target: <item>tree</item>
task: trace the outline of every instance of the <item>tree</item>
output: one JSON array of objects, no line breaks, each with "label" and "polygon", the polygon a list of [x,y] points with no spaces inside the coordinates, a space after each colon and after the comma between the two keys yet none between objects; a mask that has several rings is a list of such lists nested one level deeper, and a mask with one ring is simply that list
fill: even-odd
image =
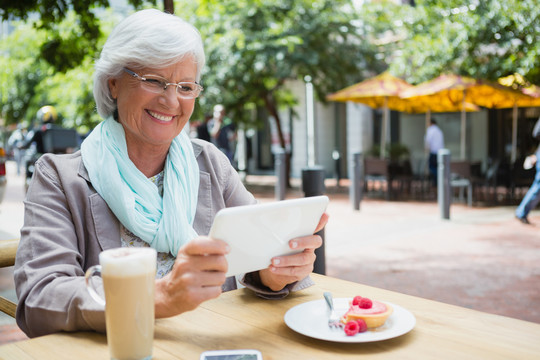
[{"label": "tree", "polygon": [[[39,60],[39,44],[45,40],[46,34],[37,32],[28,25],[21,25],[4,41],[0,42],[0,116],[5,119],[7,124],[15,123],[24,118],[32,106],[32,101],[37,94],[36,87],[50,71],[49,65],[42,60]],[[36,114],[37,107],[33,113]]]},{"label": "tree", "polygon": [[[16,29],[7,37],[0,41],[0,114],[6,124],[18,123],[26,121],[27,125],[31,125],[37,111],[42,105],[54,105],[59,112],[63,125],[69,127],[76,127],[85,132],[94,126],[99,120],[95,110],[95,104],[92,93],[93,58],[88,55],[84,57],[79,65],[61,72],[40,56],[41,45],[50,39],[52,30],[37,29],[30,23],[14,23]],[[76,18],[75,13],[69,12],[63,21],[57,24],[54,31],[60,34],[70,33],[75,26]],[[109,13],[103,12],[101,26],[108,32],[119,19]],[[101,47],[104,40],[102,36],[97,42],[97,47]]]},{"label": "tree", "polygon": [[281,147],[285,149],[285,141],[282,130],[279,109],[296,103],[296,97],[286,86],[288,82],[298,80],[302,82],[305,76],[311,76],[318,98],[324,101],[326,94],[361,78],[366,65],[365,58],[359,48],[362,44],[354,29],[352,5],[346,0],[240,0],[200,0],[193,19],[204,37],[207,60],[207,65],[204,73],[205,95],[200,100],[202,107],[209,108],[211,104],[222,103],[231,111],[235,111],[235,120],[249,121],[246,110],[262,106],[275,121]]},{"label": "tree", "polygon": [[[64,72],[77,66],[82,63],[85,57],[94,56],[101,34],[99,19],[96,15],[97,11],[110,7],[109,0],[42,0],[38,1],[24,0],[13,1],[9,0],[0,0],[0,19],[5,20],[11,20],[34,21],[34,26],[38,29],[50,31],[48,39],[40,45],[40,56],[52,65],[57,71]],[[62,33],[57,27],[70,13],[75,14],[75,26],[70,33]],[[126,0],[136,9],[146,6],[156,4],[156,0]],[[164,0],[165,9],[174,11],[174,6],[171,0]]]},{"label": "tree", "polygon": [[400,52],[389,65],[391,70],[395,75],[402,76],[412,83],[416,83],[434,78],[444,72],[451,72],[462,75],[493,80],[517,72],[533,83],[540,83],[540,10],[536,0],[490,0],[465,2],[454,0],[417,0],[416,6],[405,21],[404,38],[400,43]]},{"label": "tree", "polygon": [[[5,20],[9,19],[15,27],[14,32],[0,41],[0,113],[6,124],[18,123],[25,120],[30,126],[38,109],[45,104],[53,104],[60,112],[60,116],[64,126],[75,127],[85,133],[101,120],[96,113],[92,90],[93,59],[97,57],[107,35],[121,18],[109,10],[109,0],[58,1],[54,0],[30,1],[0,1],[0,17]],[[156,3],[156,0],[127,0],[136,8]],[[174,12],[174,3],[170,0],[163,0],[164,7],[170,12]]]},{"label": "tree", "polygon": [[[249,121],[248,111],[262,106],[280,125],[279,110],[296,103],[296,97],[286,85],[292,81],[303,81],[305,75],[311,76],[318,97],[322,102],[327,94],[377,74],[389,68],[393,74],[414,83],[427,80],[447,71],[491,80],[517,71],[533,83],[540,84],[540,9],[534,0],[501,0],[469,1],[465,7],[462,0],[416,0],[416,7],[396,5],[393,1],[369,1],[356,10],[349,0],[209,0],[187,1],[176,0],[176,6],[182,10],[179,15],[196,25],[203,35],[208,62],[203,74],[205,90],[197,105],[198,112],[209,111],[213,104],[222,103],[235,113],[234,120]],[[110,5],[108,0],[70,0],[10,1],[0,0],[0,16],[4,19],[23,19],[28,23],[0,42],[0,114],[9,123],[31,118],[44,102],[58,104],[69,125],[90,127],[96,122],[93,99],[91,92],[92,64],[111,28],[119,21],[103,9]],[[161,2],[154,0],[128,0],[136,9]],[[165,9],[174,10],[174,3],[170,0],[163,0]],[[280,131],[280,143],[284,145],[283,135]]]}]

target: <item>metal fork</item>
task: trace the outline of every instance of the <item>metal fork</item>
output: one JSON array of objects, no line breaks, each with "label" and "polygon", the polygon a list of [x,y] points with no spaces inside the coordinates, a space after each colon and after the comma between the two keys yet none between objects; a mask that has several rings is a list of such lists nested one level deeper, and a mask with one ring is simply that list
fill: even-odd
[{"label": "metal fork", "polygon": [[328,326],[333,329],[338,329],[343,327],[343,325],[340,321],[340,317],[339,316],[336,312],[333,305],[333,301],[332,294],[329,292],[324,292],[324,297],[328,306],[330,313],[328,320]]}]

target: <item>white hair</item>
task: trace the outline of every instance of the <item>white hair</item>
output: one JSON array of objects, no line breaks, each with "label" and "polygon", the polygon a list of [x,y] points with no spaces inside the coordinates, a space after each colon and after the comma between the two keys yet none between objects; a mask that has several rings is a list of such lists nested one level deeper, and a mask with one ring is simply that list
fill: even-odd
[{"label": "white hair", "polygon": [[201,71],[205,63],[205,58],[202,40],[199,32],[195,27],[176,16],[153,9],[139,11],[128,17],[118,24],[111,33],[102,49],[100,57],[95,63],[94,84],[93,91],[98,113],[105,118],[110,116],[116,111],[116,101],[112,98],[108,85],[108,79],[119,77],[122,73],[124,67],[130,67],[136,69],[147,67],[158,68],[164,68],[179,62],[187,55],[193,57],[197,67],[196,81],[200,80]]}]

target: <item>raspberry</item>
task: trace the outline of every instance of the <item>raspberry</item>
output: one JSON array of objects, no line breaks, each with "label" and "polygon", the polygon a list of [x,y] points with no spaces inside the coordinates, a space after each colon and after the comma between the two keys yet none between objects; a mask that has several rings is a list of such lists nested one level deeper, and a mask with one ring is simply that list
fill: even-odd
[{"label": "raspberry", "polygon": [[347,336],[353,336],[359,332],[359,329],[360,327],[357,321],[349,321],[345,326],[344,330]]},{"label": "raspberry", "polygon": [[355,321],[359,324],[359,328],[358,332],[361,333],[367,331],[367,325],[364,319],[359,319]]},{"label": "raspberry", "polygon": [[373,304],[372,305],[372,300],[368,298],[362,298],[359,303],[358,306],[363,309],[369,309],[371,308]]},{"label": "raspberry", "polygon": [[355,296],[352,301],[352,305],[359,305],[360,301],[363,298],[360,296]]}]

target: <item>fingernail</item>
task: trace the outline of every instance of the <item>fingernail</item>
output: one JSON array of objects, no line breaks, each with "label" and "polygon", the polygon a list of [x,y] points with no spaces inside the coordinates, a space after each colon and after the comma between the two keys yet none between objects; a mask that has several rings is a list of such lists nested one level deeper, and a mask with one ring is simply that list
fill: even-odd
[{"label": "fingernail", "polygon": [[291,248],[295,249],[296,248],[298,247],[298,243],[296,241],[292,241],[294,242],[291,242]]},{"label": "fingernail", "polygon": [[231,250],[231,249],[229,245],[227,245],[225,246],[225,250],[228,254]]},{"label": "fingernail", "polygon": [[281,259],[274,259],[273,262],[274,265],[279,265],[281,261],[279,260]]}]

